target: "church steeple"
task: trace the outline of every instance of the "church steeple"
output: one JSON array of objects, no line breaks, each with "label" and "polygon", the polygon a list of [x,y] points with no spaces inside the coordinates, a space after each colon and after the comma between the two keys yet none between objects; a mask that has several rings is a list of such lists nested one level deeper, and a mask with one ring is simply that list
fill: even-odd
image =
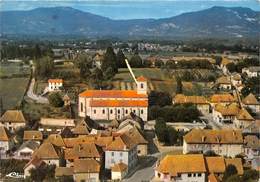
[{"label": "church steeple", "polygon": [[137,81],[137,93],[140,94],[147,94],[147,79],[145,77],[141,76],[136,79]]}]

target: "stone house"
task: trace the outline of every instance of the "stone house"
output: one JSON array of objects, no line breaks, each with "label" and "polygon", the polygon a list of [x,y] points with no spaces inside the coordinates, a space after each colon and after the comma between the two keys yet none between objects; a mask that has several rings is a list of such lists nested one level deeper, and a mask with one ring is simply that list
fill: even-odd
[{"label": "stone house", "polygon": [[99,162],[93,159],[79,159],[74,162],[74,169],[73,178],[75,182],[91,181],[96,182],[100,180],[100,176],[101,166]]},{"label": "stone house", "polygon": [[49,79],[48,82],[48,89],[50,92],[55,91],[59,91],[63,86],[63,80],[61,79]]},{"label": "stone house", "polygon": [[219,77],[216,81],[216,85],[218,89],[225,90],[230,90],[232,89],[232,85],[231,80],[229,76],[223,76]]},{"label": "stone house", "polygon": [[126,176],[127,172],[127,165],[123,163],[118,163],[111,167],[111,179],[114,180],[121,180]]}]

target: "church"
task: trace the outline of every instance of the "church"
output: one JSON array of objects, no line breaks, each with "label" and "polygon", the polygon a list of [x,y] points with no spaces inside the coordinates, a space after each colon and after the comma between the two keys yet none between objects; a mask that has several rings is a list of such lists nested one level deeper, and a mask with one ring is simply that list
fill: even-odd
[{"label": "church", "polygon": [[80,117],[88,116],[94,120],[111,120],[115,119],[119,120],[130,114],[131,112],[140,117],[143,121],[147,121],[148,109],[147,81],[145,77],[141,76],[136,79],[137,85],[136,90],[87,90],[79,94],[78,111]]}]

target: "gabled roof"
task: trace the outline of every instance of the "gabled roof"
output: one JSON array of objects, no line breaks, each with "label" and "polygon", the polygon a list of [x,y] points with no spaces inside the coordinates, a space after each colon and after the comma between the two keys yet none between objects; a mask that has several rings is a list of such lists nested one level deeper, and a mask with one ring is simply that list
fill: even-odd
[{"label": "gabled roof", "polygon": [[63,83],[63,79],[48,79],[48,82],[51,83]]},{"label": "gabled roof", "polygon": [[81,120],[76,126],[73,130],[73,133],[77,135],[88,135],[89,133],[88,127],[84,120]]},{"label": "gabled roof", "polygon": [[249,95],[245,97],[242,101],[243,104],[248,105],[260,105],[260,104],[256,98],[251,92]]},{"label": "gabled roof", "polygon": [[186,103],[199,104],[208,104],[208,102],[205,97],[201,96],[186,96],[182,94],[177,94],[174,99],[174,102],[177,103],[182,104]]},{"label": "gabled roof", "polygon": [[226,103],[234,102],[236,101],[234,97],[230,94],[215,94],[211,96],[211,98],[210,102],[213,103],[224,103],[228,102]]},{"label": "gabled roof", "polygon": [[65,144],[63,139],[60,134],[50,134],[46,140],[43,142],[47,142],[59,147],[65,147]]},{"label": "gabled roof", "polygon": [[146,100],[91,100],[90,102],[90,106],[93,107],[147,107],[148,105],[148,101]]},{"label": "gabled roof", "polygon": [[203,155],[201,154],[190,154],[186,155],[168,155],[161,160],[159,165],[157,168],[158,171],[162,173],[167,173],[172,176],[176,176],[181,173],[201,173],[206,172],[206,168]]},{"label": "gabled roof", "polygon": [[116,172],[121,172],[126,171],[128,166],[126,164],[121,162],[122,163],[115,164],[115,165],[111,167],[111,171]]},{"label": "gabled roof", "polygon": [[73,132],[71,130],[67,125],[66,127],[64,127],[60,133],[61,137],[64,138],[69,138],[74,136]]},{"label": "gabled roof", "polygon": [[235,116],[240,112],[240,108],[239,107],[236,103],[231,103],[233,104],[227,105],[217,104],[214,109],[216,111],[220,113],[224,116]]},{"label": "gabled roof", "polygon": [[21,110],[7,110],[2,116],[0,119],[0,122],[5,122],[20,123],[25,123],[26,121],[23,114]]},{"label": "gabled roof", "polygon": [[100,171],[100,166],[99,162],[93,159],[79,159],[74,161],[74,173],[99,173]]},{"label": "gabled roof", "polygon": [[215,175],[211,173],[208,177],[208,182],[220,182],[220,179]]},{"label": "gabled roof", "polygon": [[260,140],[257,136],[253,135],[248,135],[244,137],[246,138],[244,140],[245,144],[245,147],[248,147],[252,149],[260,150]]},{"label": "gabled roof", "polygon": [[225,162],[223,157],[217,156],[218,157],[213,156],[215,157],[205,157],[206,164],[208,172],[211,173],[224,173],[226,168],[225,166]]},{"label": "gabled roof", "polygon": [[48,142],[43,143],[33,154],[33,157],[37,156],[39,158],[44,160],[45,159],[59,159],[59,155],[60,153],[59,149],[52,144]]},{"label": "gabled roof", "polygon": [[4,126],[0,126],[0,141],[9,141],[9,133],[5,127]]},{"label": "gabled roof", "polygon": [[123,132],[123,133],[133,140],[133,143],[134,141],[137,145],[142,144],[148,144],[148,142],[144,137],[140,131],[140,130],[135,127],[131,128],[130,130]]},{"label": "gabled roof", "polygon": [[184,136],[185,143],[186,142],[190,144],[198,144],[196,143],[205,144],[243,144],[243,139],[241,130],[235,130],[225,129],[219,130],[201,129],[193,129],[188,133]]},{"label": "gabled roof", "polygon": [[24,130],[23,140],[37,140],[35,141],[39,140],[38,141],[43,139],[43,135],[42,135],[41,131],[35,130],[26,130],[25,132]]},{"label": "gabled roof", "polygon": [[106,147],[106,150],[111,151],[117,151],[130,150],[131,149],[136,145],[134,141],[128,136],[124,134],[122,135],[121,135],[117,137],[115,137],[113,141]]},{"label": "gabled roof", "polygon": [[34,151],[38,148],[39,148],[40,144],[37,143],[37,142],[30,140],[25,142],[19,147],[18,151],[19,150],[21,150],[27,147],[28,148],[29,148]]},{"label": "gabled roof", "polygon": [[147,98],[147,95],[145,94],[138,94],[137,91],[133,90],[87,90],[79,94],[80,97],[99,98]]},{"label": "gabled roof", "polygon": [[247,110],[243,108],[243,109],[240,110],[237,116],[236,116],[238,120],[242,120],[253,121],[255,120],[248,112]]},{"label": "gabled roof", "polygon": [[66,149],[65,152],[65,159],[70,159],[87,158],[98,158],[102,157],[103,150],[102,149],[102,148],[97,145],[93,143],[87,143],[83,144],[79,144],[75,145],[72,149]]}]

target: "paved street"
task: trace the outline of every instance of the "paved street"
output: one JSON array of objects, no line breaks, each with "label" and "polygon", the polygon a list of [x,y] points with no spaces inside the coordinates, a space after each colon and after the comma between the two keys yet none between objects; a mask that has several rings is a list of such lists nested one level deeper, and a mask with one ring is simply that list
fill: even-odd
[{"label": "paved street", "polygon": [[35,94],[34,93],[33,91],[35,82],[35,78],[32,78],[31,81],[29,88],[27,92],[27,96],[33,100],[34,100],[38,103],[48,103],[48,99],[45,97],[40,96]]}]

